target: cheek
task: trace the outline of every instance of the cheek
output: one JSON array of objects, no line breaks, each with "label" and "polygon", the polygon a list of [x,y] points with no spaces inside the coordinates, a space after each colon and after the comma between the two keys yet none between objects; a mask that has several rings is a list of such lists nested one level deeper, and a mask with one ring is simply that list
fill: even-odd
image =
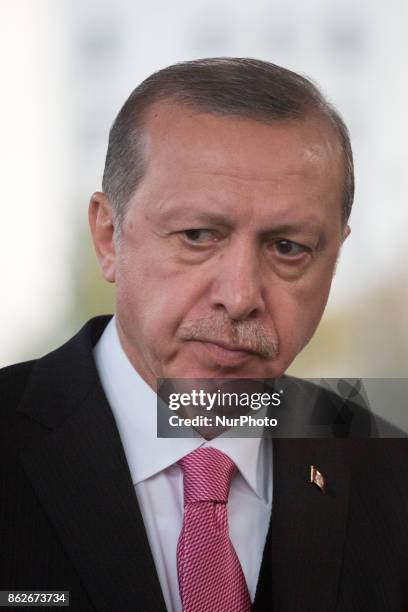
[{"label": "cheek", "polygon": [[196,283],[170,266],[157,261],[151,256],[130,259],[130,257],[120,266],[117,277],[117,311],[125,315],[128,328],[132,327],[132,336],[136,336],[154,352],[160,352],[162,349],[168,351],[170,342],[174,341],[175,333],[180,323],[186,316],[194,303],[195,296],[197,292]]},{"label": "cheek", "polygon": [[311,338],[322,316],[328,298],[331,281],[331,274],[324,277],[320,276],[316,279],[305,279],[281,288],[272,298],[271,312],[278,334],[283,356],[287,355],[292,359],[301,351]]}]

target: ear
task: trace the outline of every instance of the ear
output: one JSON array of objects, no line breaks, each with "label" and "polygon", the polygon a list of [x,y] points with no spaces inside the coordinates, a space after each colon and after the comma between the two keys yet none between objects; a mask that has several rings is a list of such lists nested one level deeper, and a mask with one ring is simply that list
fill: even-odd
[{"label": "ear", "polygon": [[342,240],[340,246],[339,244],[340,248],[338,250],[336,261],[333,270],[333,277],[334,277],[337,270],[337,266],[339,261],[341,250],[341,248],[344,242],[351,232],[351,228],[348,224],[343,228],[342,233]]},{"label": "ear", "polygon": [[105,280],[111,283],[115,282],[115,276],[116,268],[115,264],[116,256],[115,246],[113,237],[115,228],[112,204],[104,193],[100,192],[95,192],[90,199],[89,210],[88,214],[91,233],[97,257]]},{"label": "ear", "polygon": [[351,232],[351,229],[349,225],[348,224],[344,227],[343,234],[343,243],[350,234]]}]

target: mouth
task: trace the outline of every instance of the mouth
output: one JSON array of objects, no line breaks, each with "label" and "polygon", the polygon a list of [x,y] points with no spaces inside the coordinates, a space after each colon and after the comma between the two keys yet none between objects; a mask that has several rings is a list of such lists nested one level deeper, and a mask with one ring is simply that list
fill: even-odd
[{"label": "mouth", "polygon": [[231,367],[243,365],[246,362],[258,354],[251,350],[240,346],[228,344],[223,342],[218,342],[201,340],[199,343],[216,363],[222,366]]}]

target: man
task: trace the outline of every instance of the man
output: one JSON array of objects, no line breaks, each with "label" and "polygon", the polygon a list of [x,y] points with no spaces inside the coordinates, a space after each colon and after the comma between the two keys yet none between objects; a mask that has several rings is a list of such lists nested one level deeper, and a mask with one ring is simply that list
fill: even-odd
[{"label": "man", "polygon": [[[111,129],[102,191],[92,195],[89,213],[92,235],[104,279],[117,285],[116,317],[93,319],[63,347],[40,360],[5,369],[1,374],[3,449],[1,544],[1,589],[70,590],[72,610],[215,611],[297,611],[407,610],[408,598],[405,576],[408,569],[406,442],[402,440],[275,440],[214,438],[160,439],[156,437],[155,391],[158,378],[280,378],[312,336],[322,316],[340,249],[349,231],[348,221],[353,199],[353,166],[349,136],[342,120],[310,81],[281,67],[251,59],[210,59],[171,66],[149,77],[130,95]],[[189,471],[204,468],[210,473],[194,472],[195,488],[212,488],[224,469],[229,474],[224,496],[190,500]],[[223,525],[216,538],[212,516]]]}]

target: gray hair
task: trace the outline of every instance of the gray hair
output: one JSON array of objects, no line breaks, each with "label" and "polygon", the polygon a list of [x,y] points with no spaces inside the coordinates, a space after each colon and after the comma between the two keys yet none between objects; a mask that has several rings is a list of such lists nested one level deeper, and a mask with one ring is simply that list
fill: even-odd
[{"label": "gray hair", "polygon": [[347,223],[351,211],[354,195],[354,177],[353,156],[348,129],[338,112],[328,101],[312,81],[292,71],[265,61],[248,58],[225,58],[221,57],[189,61],[176,64],[155,72],[134,89],[120,111],[111,128],[102,185],[103,189],[113,205],[118,230],[124,218],[127,204],[144,175],[146,167],[143,151],[143,132],[146,113],[153,104],[162,101],[171,101],[197,110],[218,115],[243,117],[266,123],[282,119],[301,119],[312,113],[317,113],[327,119],[337,133],[344,157],[344,184],[342,208],[343,224]]}]

